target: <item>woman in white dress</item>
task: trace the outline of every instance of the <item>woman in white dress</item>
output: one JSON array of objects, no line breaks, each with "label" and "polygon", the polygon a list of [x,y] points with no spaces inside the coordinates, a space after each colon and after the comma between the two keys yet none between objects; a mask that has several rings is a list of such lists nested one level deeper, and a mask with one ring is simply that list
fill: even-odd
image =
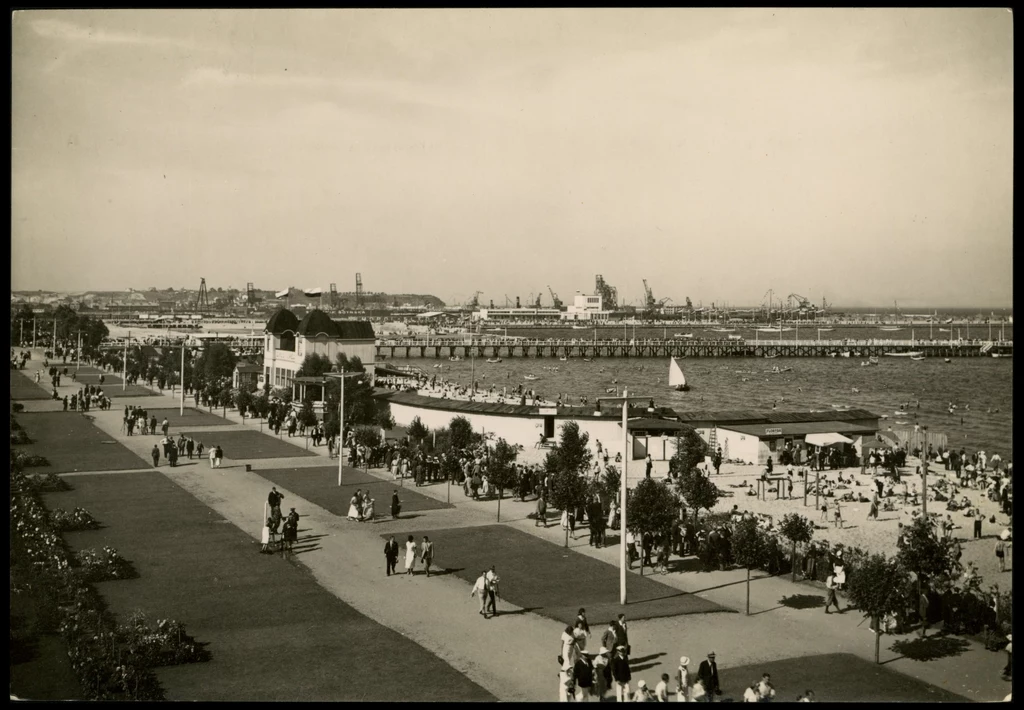
[{"label": "woman in white dress", "polygon": [[406,544],[406,557],[405,562],[406,570],[406,574],[413,575],[416,556],[416,551],[417,547],[412,535],[409,535]]},{"label": "woman in white dress", "polygon": [[680,659],[679,666],[677,670],[676,679],[677,688],[676,693],[676,700],[679,702],[688,702],[690,699],[691,691],[693,684],[693,680],[688,668],[689,662],[688,657],[684,656]]},{"label": "woman in white dress", "polygon": [[358,495],[353,495],[350,501],[350,507],[347,516],[349,520],[356,521],[362,520],[361,519],[360,503]]},{"label": "woman in white dress", "polygon": [[482,476],[480,493],[481,497],[486,499],[490,494],[490,484],[486,475]]}]

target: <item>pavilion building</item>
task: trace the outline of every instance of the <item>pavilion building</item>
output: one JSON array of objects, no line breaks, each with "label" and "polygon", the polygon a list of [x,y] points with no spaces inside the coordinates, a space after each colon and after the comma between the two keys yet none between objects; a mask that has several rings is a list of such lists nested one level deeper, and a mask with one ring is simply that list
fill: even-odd
[{"label": "pavilion building", "polygon": [[309,311],[300,321],[289,309],[281,309],[274,313],[268,321],[264,331],[264,362],[261,384],[268,383],[276,387],[291,387],[306,355],[315,353],[326,355],[333,363],[339,353],[343,353],[349,358],[357,357],[367,366],[374,362],[376,354],[376,338],[372,325],[367,321],[334,321],[325,313],[317,309]]}]

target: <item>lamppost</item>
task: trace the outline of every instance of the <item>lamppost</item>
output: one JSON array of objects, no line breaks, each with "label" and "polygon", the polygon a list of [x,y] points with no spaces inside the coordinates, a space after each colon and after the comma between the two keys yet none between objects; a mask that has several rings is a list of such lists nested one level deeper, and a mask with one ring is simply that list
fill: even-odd
[{"label": "lamppost", "polygon": [[366,373],[359,372],[357,373],[325,373],[325,377],[331,377],[339,380],[340,397],[339,400],[339,417],[338,456],[339,460],[338,467],[338,486],[342,486],[343,459],[342,451],[344,444],[344,379],[354,377],[363,377]]},{"label": "lamppost", "polygon": [[622,402],[622,421],[621,425],[623,430],[622,469],[620,480],[620,497],[621,501],[620,514],[620,604],[625,605],[627,601],[626,581],[627,561],[626,537],[627,527],[627,481],[629,454],[628,449],[628,403],[630,399],[649,401],[651,397],[645,396],[628,396],[628,388],[624,387],[622,397],[597,398],[598,408],[603,401]]}]

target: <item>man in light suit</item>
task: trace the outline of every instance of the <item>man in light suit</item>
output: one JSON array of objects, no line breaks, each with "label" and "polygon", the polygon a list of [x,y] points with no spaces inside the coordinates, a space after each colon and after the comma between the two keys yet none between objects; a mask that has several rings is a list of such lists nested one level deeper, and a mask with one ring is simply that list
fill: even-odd
[{"label": "man in light suit", "polygon": [[721,695],[717,666],[715,660],[715,652],[708,653],[707,659],[701,662],[698,671],[698,676],[707,692],[709,701],[713,699],[715,695]]}]

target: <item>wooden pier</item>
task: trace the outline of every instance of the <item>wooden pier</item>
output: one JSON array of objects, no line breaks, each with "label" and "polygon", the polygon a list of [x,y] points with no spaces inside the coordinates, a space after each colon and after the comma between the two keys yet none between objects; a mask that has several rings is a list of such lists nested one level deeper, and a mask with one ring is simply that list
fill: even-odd
[{"label": "wooden pier", "polygon": [[1012,356],[1013,342],[965,341],[874,340],[843,340],[829,341],[807,340],[718,340],[648,339],[631,341],[615,340],[549,340],[514,338],[449,338],[378,340],[376,350],[378,359],[433,358],[560,358],[577,359],[628,358],[755,358],[790,357],[842,357],[859,358],[878,357],[896,354],[921,353],[924,357],[935,358],[989,357],[993,354]]}]

